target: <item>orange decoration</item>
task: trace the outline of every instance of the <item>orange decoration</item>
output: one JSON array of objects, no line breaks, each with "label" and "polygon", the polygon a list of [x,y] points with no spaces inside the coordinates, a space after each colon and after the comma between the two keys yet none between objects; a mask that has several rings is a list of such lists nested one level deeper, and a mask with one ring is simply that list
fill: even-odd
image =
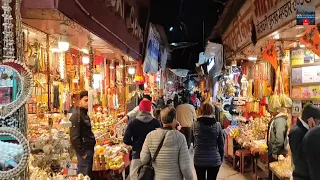
[{"label": "orange decoration", "polygon": [[320,43],[319,32],[316,26],[310,26],[305,30],[305,34],[301,37],[300,42],[300,43],[305,45],[307,48],[311,50],[318,55],[320,55]]},{"label": "orange decoration", "polygon": [[136,67],[136,71],[135,80],[136,84],[140,85],[143,84],[144,84],[143,68],[142,67],[142,60],[138,60]]},{"label": "orange decoration", "polygon": [[266,49],[263,54],[263,58],[265,59],[269,62],[270,62],[274,69],[276,70],[278,66],[277,59],[276,48],[275,50],[274,40],[271,40],[268,45]]}]

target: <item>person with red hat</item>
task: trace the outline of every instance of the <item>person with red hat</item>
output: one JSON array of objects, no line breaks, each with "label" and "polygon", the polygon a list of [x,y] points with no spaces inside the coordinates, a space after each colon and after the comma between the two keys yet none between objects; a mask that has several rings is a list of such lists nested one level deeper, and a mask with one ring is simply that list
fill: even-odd
[{"label": "person with red hat", "polygon": [[137,180],[138,176],[138,170],[139,168],[142,164],[140,160],[140,154],[143,144],[148,133],[156,129],[161,127],[160,122],[151,115],[152,106],[152,102],[148,99],[144,99],[140,102],[139,107],[139,112],[133,120],[129,122],[124,135],[123,142],[127,145],[133,146],[132,147],[132,159],[130,167],[130,180]]}]

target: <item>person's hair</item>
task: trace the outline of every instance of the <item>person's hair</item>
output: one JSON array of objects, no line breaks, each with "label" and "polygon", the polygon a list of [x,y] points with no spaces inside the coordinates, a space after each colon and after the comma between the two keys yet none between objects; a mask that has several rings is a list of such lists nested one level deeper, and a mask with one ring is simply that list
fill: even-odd
[{"label": "person's hair", "polygon": [[176,110],[174,108],[166,107],[168,108],[163,108],[165,109],[161,110],[161,122],[164,124],[168,124],[173,123],[174,120],[176,116]]},{"label": "person's hair", "polygon": [[310,118],[313,117],[315,119],[320,120],[320,109],[312,104],[309,103],[305,105],[303,110],[302,113],[301,119],[304,121],[306,121]]},{"label": "person's hair", "polygon": [[170,99],[167,100],[167,105],[172,103],[173,101]]},{"label": "person's hair", "polygon": [[80,101],[83,97],[88,97],[88,91],[84,90],[85,91],[81,91],[79,95],[79,97]]},{"label": "person's hair", "polygon": [[154,119],[155,117],[157,120],[161,120],[161,113],[160,115],[161,111],[160,109],[155,109],[153,112]]},{"label": "person's hair", "polygon": [[201,104],[201,105],[198,112],[199,112],[199,115],[214,115],[214,107],[209,103],[205,103]]},{"label": "person's hair", "polygon": [[185,92],[182,99],[183,103],[188,103],[190,99],[190,95],[191,96],[189,92]]},{"label": "person's hair", "polygon": [[149,100],[152,101],[152,97],[148,94],[144,94],[143,97],[144,98]]}]

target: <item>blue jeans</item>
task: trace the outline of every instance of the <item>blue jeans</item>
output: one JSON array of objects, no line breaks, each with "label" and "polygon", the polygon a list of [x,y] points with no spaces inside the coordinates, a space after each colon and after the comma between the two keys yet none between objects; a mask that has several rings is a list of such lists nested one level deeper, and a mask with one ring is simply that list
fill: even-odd
[{"label": "blue jeans", "polygon": [[77,166],[78,168],[77,173],[79,174],[88,175],[92,180],[93,176],[92,172],[93,162],[94,151],[93,149],[91,150],[86,150],[86,152],[87,156],[85,160],[81,155],[80,156],[77,152],[76,154],[78,162],[78,166]]}]

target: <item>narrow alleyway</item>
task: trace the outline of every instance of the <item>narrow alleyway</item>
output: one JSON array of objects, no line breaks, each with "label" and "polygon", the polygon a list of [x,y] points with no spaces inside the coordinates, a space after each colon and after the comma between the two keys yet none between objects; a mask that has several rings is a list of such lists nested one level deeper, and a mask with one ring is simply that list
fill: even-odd
[{"label": "narrow alleyway", "polygon": [[[244,175],[239,172],[235,170],[229,165],[225,163],[223,163],[220,169],[217,180],[252,180],[252,177],[248,174]],[[190,149],[190,157],[193,162],[193,151],[194,150]],[[194,169],[193,170],[193,171],[195,179],[196,179],[196,173]],[[194,163],[192,162],[191,162],[192,164]]]}]

